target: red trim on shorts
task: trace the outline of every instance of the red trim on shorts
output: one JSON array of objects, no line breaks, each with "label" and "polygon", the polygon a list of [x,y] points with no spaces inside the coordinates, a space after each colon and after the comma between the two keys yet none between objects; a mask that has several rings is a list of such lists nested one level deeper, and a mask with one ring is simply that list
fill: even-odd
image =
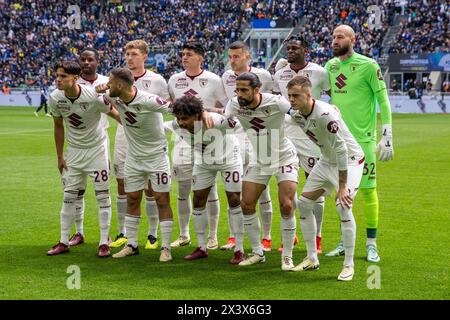
[{"label": "red trim on shorts", "polygon": [[358,161],[358,165],[363,163],[365,161],[365,157],[362,158],[362,159]]}]

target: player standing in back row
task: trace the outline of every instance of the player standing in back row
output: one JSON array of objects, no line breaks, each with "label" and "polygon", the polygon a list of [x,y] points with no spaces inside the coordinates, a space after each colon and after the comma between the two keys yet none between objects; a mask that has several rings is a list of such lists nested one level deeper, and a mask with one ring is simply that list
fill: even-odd
[{"label": "player standing in back row", "polygon": [[[366,221],[367,242],[366,240],[367,260],[371,262],[380,262],[376,242],[379,205],[376,187],[376,152],[381,150],[379,160],[384,161],[392,160],[394,155],[392,140],[392,126],[391,109],[386,88],[379,65],[372,59],[364,56],[353,51],[353,46],[356,40],[354,31],[350,26],[342,25],[336,28],[333,33],[333,55],[336,57],[326,63],[325,67],[328,71],[331,87],[331,102],[338,107],[347,126],[364,151],[366,160],[360,187],[363,198],[363,209]],[[376,141],[377,101],[380,107],[382,126],[382,138],[377,146]],[[344,249],[341,241],[337,248],[327,255],[334,256],[343,254]]]},{"label": "player standing in back row", "polygon": [[[300,36],[292,36],[287,41],[287,45],[286,49],[288,57],[287,61],[289,64],[276,72],[274,78],[274,93],[277,93],[288,99],[287,83],[296,76],[305,76],[311,81],[312,85],[313,98],[319,100],[323,91],[328,92],[330,88],[327,72],[324,68],[312,62],[307,62],[306,58],[308,46],[304,38]],[[291,117],[286,114],[286,135],[293,143],[296,148],[299,159],[300,166],[304,169],[306,179],[310,172],[320,157],[320,150],[293,121]],[[317,199],[313,210],[316,221],[317,228],[316,239],[317,250],[320,255],[322,252],[322,238],[321,233],[325,200],[323,196]]]}]

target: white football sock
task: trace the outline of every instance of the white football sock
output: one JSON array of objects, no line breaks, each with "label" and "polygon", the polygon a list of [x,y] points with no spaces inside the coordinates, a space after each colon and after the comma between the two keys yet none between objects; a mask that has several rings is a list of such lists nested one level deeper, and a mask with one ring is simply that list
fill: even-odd
[{"label": "white football sock", "polygon": [[263,256],[263,252],[261,243],[260,238],[261,227],[260,222],[256,213],[252,213],[254,214],[247,215],[243,215],[244,230],[247,235],[248,235],[252,249],[252,252],[257,254],[261,256]]},{"label": "white football sock", "polygon": [[161,233],[161,248],[166,248],[170,250],[170,245],[172,236],[173,224],[173,220],[162,220],[160,221]]},{"label": "white football sock", "polygon": [[136,216],[127,214],[125,216],[125,228],[127,233],[126,235],[128,240],[127,244],[132,246],[135,248],[139,247],[138,246],[138,229],[141,218],[140,216]]},{"label": "white football sock", "polygon": [[100,231],[100,237],[99,246],[103,244],[108,244],[110,230],[111,214],[112,216],[111,207],[111,200],[110,196],[109,191],[104,191],[100,192],[96,192],[97,201],[99,210],[98,211],[98,216]]},{"label": "white football sock", "polygon": [[76,232],[81,234],[84,235],[84,210],[85,206],[84,195],[80,195],[75,201],[76,210],[75,221],[74,219],[75,224]]},{"label": "white football sock", "polygon": [[76,207],[75,202],[78,196],[76,191],[65,191],[64,194],[63,205],[61,211],[60,219],[61,229],[60,242],[69,245],[69,240],[71,228],[73,222],[75,218],[76,212]]},{"label": "white football sock", "polygon": [[153,235],[156,239],[158,236],[158,231],[159,215],[156,202],[154,197],[147,197],[146,195],[146,211],[148,222],[148,235]]},{"label": "white football sock", "polygon": [[244,240],[243,214],[241,206],[236,206],[238,207],[230,208],[229,210],[229,214],[231,223],[233,226],[234,231],[235,229],[234,237],[235,235],[235,246],[234,250],[235,252],[240,251],[244,252],[243,244]]},{"label": "white football sock", "polygon": [[313,212],[314,201],[301,196],[297,204],[298,208],[300,212],[300,223],[303,236],[306,244],[307,250],[307,256],[311,261],[316,262],[318,261],[316,245],[316,229],[317,231],[316,221],[314,217]]},{"label": "white football sock", "polygon": [[366,246],[371,245],[376,246],[374,247],[378,246],[376,244],[376,238],[367,238],[366,241]]},{"label": "white football sock", "polygon": [[125,237],[126,232],[125,227],[125,218],[127,207],[127,196],[125,195],[119,195],[118,193],[116,201],[117,211],[117,218],[119,230],[119,233],[123,234]]},{"label": "white football sock", "polygon": [[341,225],[342,239],[345,251],[344,265],[348,265],[353,266],[354,264],[353,257],[354,259],[354,254],[356,235],[356,226],[354,218],[352,212],[352,208],[345,208],[338,204],[336,206],[340,216],[341,220]]},{"label": "white football sock", "polygon": [[179,221],[180,235],[190,238],[189,231],[189,224],[192,207],[191,206],[190,196],[191,188],[191,180],[185,180],[183,181],[178,181],[179,190],[178,191],[178,217]]},{"label": "white football sock", "polygon": [[272,205],[269,186],[267,186],[265,190],[262,193],[259,199],[259,209],[261,217],[262,226],[263,234],[263,239],[271,240],[271,231],[273,211],[272,210]]},{"label": "white football sock", "polygon": [[323,216],[325,201],[325,196],[324,198],[323,196],[318,198],[313,206],[313,212],[316,222],[317,229],[316,232],[316,236],[321,237],[322,225],[323,220]]},{"label": "white football sock", "polygon": [[217,240],[217,235],[219,219],[220,209],[220,203],[218,194],[217,189],[217,183],[215,183],[211,189],[208,197],[207,208],[207,212],[209,227],[209,238],[212,238]]},{"label": "white football sock", "polygon": [[197,246],[201,248],[202,250],[206,251],[206,231],[208,224],[208,219],[207,212],[206,208],[194,208],[193,216],[193,220],[194,226],[197,236]]},{"label": "white football sock", "polygon": [[282,256],[285,257],[285,256],[292,257],[292,255],[294,244],[294,239],[296,232],[296,222],[295,215],[290,215],[292,216],[286,217],[286,218],[282,216],[281,223],[282,235],[283,251]]},{"label": "white football sock", "polygon": [[233,222],[233,218],[229,206],[228,209],[228,220],[230,232],[229,238],[230,237],[236,238],[236,234],[235,236],[236,231],[235,226],[236,226]]}]

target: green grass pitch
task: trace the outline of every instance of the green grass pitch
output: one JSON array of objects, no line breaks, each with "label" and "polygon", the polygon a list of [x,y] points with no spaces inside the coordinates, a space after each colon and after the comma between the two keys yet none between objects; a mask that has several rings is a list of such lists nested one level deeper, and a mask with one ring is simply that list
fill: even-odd
[{"label": "green grass pitch", "polygon": [[[210,251],[210,258],[191,262],[184,261],[183,257],[192,251],[196,242],[195,233],[191,222],[192,246],[172,250],[174,262],[163,264],[158,261],[159,251],[144,250],[148,222],[144,214],[139,233],[140,255],[123,259],[101,259],[96,256],[99,232],[95,199],[91,182],[87,188],[85,223],[86,244],[71,249],[69,254],[47,257],[45,252],[59,240],[59,214],[63,197],[56,162],[52,120],[46,117],[35,118],[31,108],[11,108],[1,107],[0,112],[0,158],[2,177],[0,188],[0,299],[430,299],[449,299],[450,187],[450,115],[393,115],[395,161],[378,164],[378,189],[380,201],[378,244],[382,261],[378,264],[381,288],[370,289],[374,274],[365,258],[365,226],[359,196],[354,205],[357,228],[354,281],[347,283],[338,282],[336,278],[342,267],[343,257],[331,258],[320,256],[320,271],[302,273],[282,272],[280,268],[280,254],[276,251],[281,241],[277,189],[273,179],[271,188],[274,210],[272,235],[273,251],[269,253],[265,264],[243,268],[227,264],[232,252],[218,250]],[[323,247],[325,252],[332,250],[339,239],[339,223],[332,199],[327,198],[323,229]],[[228,236],[228,227],[225,196],[220,184],[221,210],[219,230],[219,244],[223,244]],[[69,290],[66,283],[71,274],[66,272],[70,265],[79,266],[81,273],[81,289]],[[111,235],[115,236],[117,229],[115,201],[116,195],[116,184],[113,177],[111,185],[113,208]],[[175,215],[173,239],[178,235],[175,184],[170,195]],[[294,261],[297,265],[305,256],[305,244],[300,240],[300,246],[294,250]],[[116,127],[111,120],[110,137],[113,146]],[[249,244],[246,239],[245,248],[249,253]],[[297,217],[298,233],[301,239],[299,222]],[[305,183],[302,177],[299,188]]]}]

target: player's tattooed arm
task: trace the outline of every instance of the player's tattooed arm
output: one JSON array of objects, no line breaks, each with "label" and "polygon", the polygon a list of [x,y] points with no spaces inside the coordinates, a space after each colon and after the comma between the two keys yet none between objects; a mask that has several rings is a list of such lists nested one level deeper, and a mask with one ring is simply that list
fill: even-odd
[{"label": "player's tattooed arm", "polygon": [[106,93],[106,92],[109,88],[109,87],[108,83],[103,83],[105,84],[100,84],[95,87],[95,89],[98,94],[102,94]]},{"label": "player's tattooed arm", "polygon": [[58,165],[58,169],[61,174],[62,174],[63,168],[67,170],[67,166],[63,156],[64,143],[65,135],[63,122],[63,118],[61,117],[53,117],[54,121],[54,135],[57,157]]},{"label": "player's tattooed arm", "polygon": [[112,105],[111,106],[111,110],[108,114],[108,116],[112,117],[114,119],[120,124],[122,124],[121,121],[120,116],[116,108]]}]

